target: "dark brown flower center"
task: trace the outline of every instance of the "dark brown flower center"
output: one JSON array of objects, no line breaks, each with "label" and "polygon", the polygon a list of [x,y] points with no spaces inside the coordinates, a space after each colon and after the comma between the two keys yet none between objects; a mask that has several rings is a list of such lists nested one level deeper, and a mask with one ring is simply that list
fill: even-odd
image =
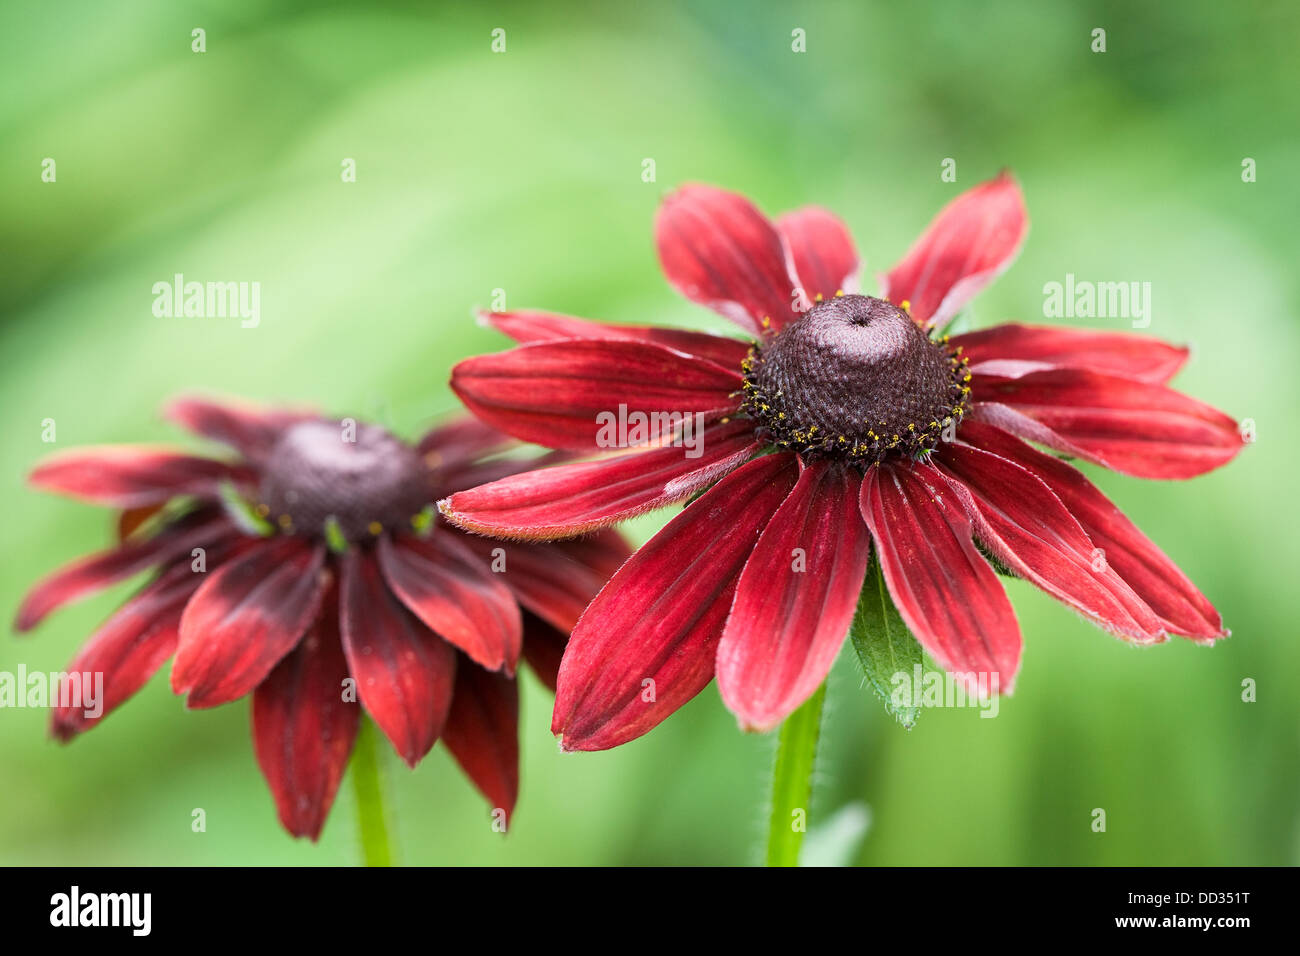
[{"label": "dark brown flower center", "polygon": [[767,342],[756,345],[745,365],[744,410],[758,422],[759,438],[813,457],[830,456],[867,466],[890,456],[922,457],[962,420],[969,393],[966,361],[947,347],[946,340],[932,341],[905,311],[879,298],[849,294],[822,301]]},{"label": "dark brown flower center", "polygon": [[416,450],[380,427],[344,420],[340,422],[309,422],[295,425],[284,433],[268,457],[259,492],[258,512],[284,530],[311,536],[323,535],[331,519],[347,540],[361,540],[398,527],[410,528],[410,521],[433,500],[429,469]]}]

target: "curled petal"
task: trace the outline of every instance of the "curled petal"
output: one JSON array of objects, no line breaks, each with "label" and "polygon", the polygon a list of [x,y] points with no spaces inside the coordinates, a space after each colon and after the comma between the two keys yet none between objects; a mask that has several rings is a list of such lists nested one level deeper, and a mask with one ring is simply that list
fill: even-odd
[{"label": "curled petal", "polygon": [[124,509],[134,509],[163,503],[175,497],[190,495],[216,497],[223,482],[247,484],[255,480],[255,474],[247,467],[164,449],[135,446],[105,446],[71,450],[49,456],[32,471],[28,480],[33,487],[62,494],[88,502]]},{"label": "curled petal", "polygon": [[344,652],[362,704],[406,763],[413,767],[427,754],[442,732],[451,703],[457,665],[455,649],[427,628],[389,589],[373,556],[352,548],[341,560],[340,621]]},{"label": "curled petal", "polygon": [[839,219],[820,207],[806,207],[779,217],[777,225],[790,250],[799,282],[807,300],[804,304],[834,297],[839,292],[855,292],[860,262],[850,233]]},{"label": "curled petal", "polygon": [[794,455],[783,453],[760,457],[731,473],[677,516],[628,560],[596,597],[574,630],[560,670],[552,730],[563,735],[562,746],[568,750],[602,750],[622,744],[647,732],[696,695],[713,677],[717,649],[739,576],[761,532],[795,484],[798,466]]},{"label": "curled petal", "polygon": [[655,226],[655,237],[662,267],[671,284],[688,299],[716,311],[756,336],[771,328],[778,330],[795,317],[793,266],[781,237],[771,222],[743,196],[709,186],[688,184],[666,198],[659,209]]},{"label": "curled petal", "polygon": [[360,711],[357,703],[344,699],[348,667],[341,647],[335,600],[326,600],[326,608],[294,650],[278,664],[254,692],[252,708],[253,739],[258,762],[275,799],[281,824],[294,836],[317,840],[335,797],[356,736]]},{"label": "curled petal", "polygon": [[587,339],[641,341],[661,345],[714,362],[726,368],[738,368],[748,355],[750,343],[698,331],[652,326],[632,326],[598,322],[554,313],[528,310],[502,313],[485,312],[480,315],[482,321],[523,344],[568,339]]},{"label": "curled petal", "polygon": [[485,670],[462,659],[458,664],[453,699],[442,739],[462,768],[495,809],[503,810],[508,823],[517,798],[519,785],[518,708],[517,682],[512,678]]},{"label": "curled petal", "polygon": [[1155,385],[1165,385],[1181,368],[1188,358],[1189,350],[1148,336],[1081,329],[1007,323],[983,330],[953,336],[949,344],[961,348],[971,364],[972,373],[1015,377],[1035,371],[1058,367],[1085,369],[1129,378]]},{"label": "curled petal", "polygon": [[522,473],[454,494],[439,504],[444,516],[464,529],[494,536],[540,540],[581,534],[684,499],[714,482],[752,456],[759,449],[753,438],[753,423],[744,419],[708,426],[695,436],[697,457],[688,457],[693,449],[670,446]]},{"label": "curled petal", "polygon": [[883,295],[897,305],[907,300],[912,318],[926,325],[944,325],[960,308],[1013,262],[1028,229],[1028,218],[1019,184],[1005,171],[996,178],[970,189],[944,207],[898,265],[882,278]]},{"label": "curled petal", "polygon": [[522,346],[500,354],[480,356],[460,362],[453,371],[451,386],[467,407],[484,421],[520,439],[553,448],[598,449],[609,419],[640,413],[650,416],[678,416],[700,412],[708,418],[721,416],[739,406],[732,394],[742,387],[740,372],[658,345],[641,342],[598,340],[561,340]]},{"label": "curled petal", "polygon": [[741,574],[717,655],[717,676],[723,700],[745,729],[770,730],[797,708],[824,681],[850,627],[862,588],[870,550],[870,538],[857,510],[861,483],[858,472],[822,461],[807,465],[795,486],[764,529]]},{"label": "curled petal", "polygon": [[885,582],[899,612],[924,649],[972,693],[985,696],[992,692],[1011,693],[1020,662],[1021,638],[1014,614],[998,577],[972,543],[972,524],[941,475],[930,465],[904,463],[877,466],[869,470],[862,485],[861,512],[872,533]]},{"label": "curled petal", "polygon": [[1011,378],[977,375],[972,378],[973,398],[972,417],[1050,447],[1136,477],[1168,479],[1192,478],[1228,463],[1244,445],[1235,421],[1212,407],[1166,387],[1079,369],[1058,368]]},{"label": "curled petal", "polygon": [[1079,471],[1055,457],[1043,453],[995,427],[970,421],[962,425],[961,439],[1017,464],[1044,482],[1079,522],[1109,566],[1164,620],[1166,630],[1207,643],[1225,634],[1219,613],[1179,568]]},{"label": "curled petal", "polygon": [[437,635],[464,652],[483,668],[513,673],[522,645],[522,625],[518,606],[508,586],[459,540],[459,533],[439,529],[428,539],[406,536],[380,539],[377,548],[378,563],[390,588],[413,613]]},{"label": "curled petal", "polygon": [[251,692],[294,647],[318,615],[329,574],[324,570],[324,546],[310,546],[299,539],[288,537],[270,540],[210,572],[187,604],[180,625],[179,641],[171,679],[174,692],[188,695],[187,704],[193,708],[211,707],[231,701]]}]

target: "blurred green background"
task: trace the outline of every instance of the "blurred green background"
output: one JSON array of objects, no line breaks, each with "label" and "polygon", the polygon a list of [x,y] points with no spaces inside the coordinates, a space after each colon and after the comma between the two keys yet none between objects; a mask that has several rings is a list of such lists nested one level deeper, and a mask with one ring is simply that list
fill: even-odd
[{"label": "blurred green background", "polygon": [[[1300,646],[1290,612],[1300,560],[1292,485],[1296,467],[1300,136],[1295,3],[1106,3],[474,4],[12,0],[0,7],[0,214],[4,523],[0,599],[9,614],[38,575],[108,540],[105,512],[24,490],[23,475],[42,454],[41,420],[56,419],[59,448],[100,442],[191,441],[158,420],[157,407],[177,391],[205,390],[367,415],[409,436],[456,405],[445,383],[457,359],[507,345],[470,316],[503,288],[509,306],[725,330],[723,321],[677,298],[659,274],[650,229],[659,196],[682,181],[705,180],[746,192],[769,212],[819,202],[846,218],[873,275],[893,263],[944,201],[1007,165],[1021,177],[1034,226],[1020,261],[974,304],[974,326],[1015,318],[1042,322],[1043,283],[1078,278],[1153,283],[1153,333],[1195,348],[1178,387],[1258,425],[1258,441],[1225,470],[1189,483],[1158,486],[1107,474],[1099,482],[1215,600],[1234,636],[1211,650],[1180,641],[1137,651],[1090,627],[1025,584],[1009,584],[1027,643],[1017,692],[991,721],[970,710],[929,710],[911,733],[892,723],[844,655],[834,671],[813,823],[854,800],[870,806],[870,832],[847,856],[863,864],[1294,864],[1300,857]],[[65,748],[47,739],[45,711],[0,710],[0,863],[351,863],[358,857],[347,781],[320,844],[296,843],[282,833],[251,753],[245,704],[189,714],[162,675],[100,728]],[[414,773],[390,763],[406,863],[749,863],[758,859],[773,738],[741,735],[712,688],[649,736],[610,754],[560,755],[548,730],[549,697],[529,676],[523,718],[523,795],[510,835],[492,833],[487,808],[440,747]],[[261,326],[244,330],[235,319],[155,319],[151,286],[180,272],[190,279],[261,282]],[[30,637],[0,640],[0,670],[60,668],[130,586],[59,612]],[[642,540],[668,517],[660,512],[629,529]],[[958,183],[940,182],[941,161],[956,159]],[[40,181],[43,158],[57,160],[57,183]],[[340,182],[342,159],[356,159],[357,182]],[[194,807],[207,810],[207,832],[190,832]],[[1107,833],[1091,832],[1093,808],[1107,810]],[[1258,702],[1241,702],[1243,679],[1258,681]],[[1257,160],[1258,182],[1242,183],[1243,158]],[[207,53],[191,53],[193,28],[205,28]],[[490,52],[492,29],[506,30],[507,52]],[[1090,52],[1095,27],[1107,30],[1107,52]],[[807,53],[791,52],[793,29],[806,30]],[[656,161],[657,183],[642,182],[643,159]]]}]

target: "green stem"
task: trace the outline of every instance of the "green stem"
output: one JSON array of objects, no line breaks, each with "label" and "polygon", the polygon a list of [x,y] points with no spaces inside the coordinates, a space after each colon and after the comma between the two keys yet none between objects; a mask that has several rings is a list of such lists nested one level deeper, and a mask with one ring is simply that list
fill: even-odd
[{"label": "green stem", "polygon": [[363,865],[370,867],[387,867],[393,865],[393,853],[388,828],[388,813],[385,804],[383,779],[376,731],[369,717],[362,715],[351,761],[351,774],[357,813]]},{"label": "green stem", "polygon": [[825,683],[787,719],[780,729],[778,747],[773,772],[772,805],[769,826],[766,862],[768,866],[796,866],[808,819],[808,810],[812,789],[812,778],[819,736],[825,693]]}]

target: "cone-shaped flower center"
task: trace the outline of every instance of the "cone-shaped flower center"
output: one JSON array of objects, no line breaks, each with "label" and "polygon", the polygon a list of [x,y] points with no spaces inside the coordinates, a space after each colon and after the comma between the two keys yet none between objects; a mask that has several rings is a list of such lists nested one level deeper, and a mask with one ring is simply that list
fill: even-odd
[{"label": "cone-shaped flower center", "polygon": [[837,457],[867,466],[893,454],[916,457],[935,447],[946,429],[952,429],[964,413],[968,394],[966,364],[941,341],[932,341],[904,310],[878,298],[848,294],[819,303],[769,341],[755,348],[745,365],[745,411],[759,423],[760,438],[805,454]]},{"label": "cone-shaped flower center", "polygon": [[289,428],[275,445],[267,461],[259,493],[259,512],[284,530],[309,535],[323,535],[331,518],[347,540],[360,540],[397,527],[404,527],[431,502],[433,495],[428,469],[417,450],[378,426],[356,423],[349,419],[342,422],[306,422]]}]

